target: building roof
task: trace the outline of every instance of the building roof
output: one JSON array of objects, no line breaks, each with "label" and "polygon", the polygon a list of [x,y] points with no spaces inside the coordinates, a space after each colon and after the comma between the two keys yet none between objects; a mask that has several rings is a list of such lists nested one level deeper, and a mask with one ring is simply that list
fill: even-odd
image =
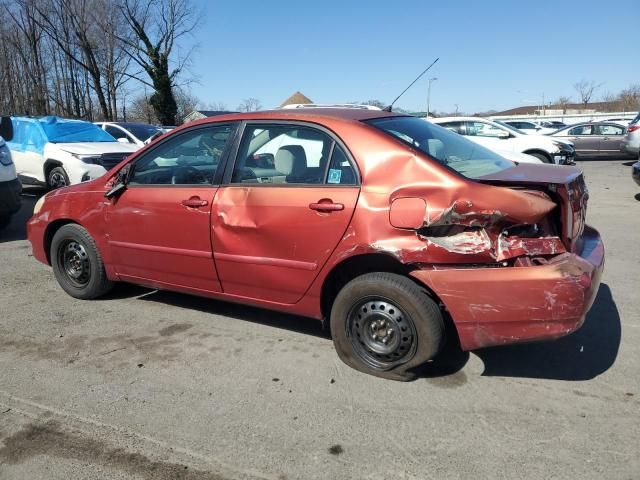
[{"label": "building roof", "polygon": [[[545,110],[588,110],[600,112],[613,112],[617,111],[617,106],[615,102],[593,102],[588,104],[578,103],[556,104],[545,105]],[[532,115],[541,110],[541,105],[526,105],[499,112],[492,112],[491,116],[524,115]]]},{"label": "building roof", "polygon": [[281,107],[292,104],[309,104],[314,103],[313,101],[299,91],[297,91],[284,101],[280,106]]}]

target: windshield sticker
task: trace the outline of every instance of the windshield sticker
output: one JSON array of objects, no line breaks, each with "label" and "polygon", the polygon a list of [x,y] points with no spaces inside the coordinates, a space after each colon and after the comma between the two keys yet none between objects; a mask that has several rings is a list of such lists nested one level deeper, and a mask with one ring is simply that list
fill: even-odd
[{"label": "windshield sticker", "polygon": [[327,182],[330,184],[340,184],[342,171],[339,169],[330,169],[329,171],[328,178]]}]

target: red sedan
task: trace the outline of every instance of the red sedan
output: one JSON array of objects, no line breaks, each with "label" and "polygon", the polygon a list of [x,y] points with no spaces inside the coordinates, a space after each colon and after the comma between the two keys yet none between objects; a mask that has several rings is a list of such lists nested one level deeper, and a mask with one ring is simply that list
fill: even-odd
[{"label": "red sedan", "polygon": [[355,369],[387,378],[409,380],[415,367],[433,358],[448,336],[456,336],[463,349],[561,337],[579,328],[596,295],[604,262],[604,248],[599,233],[585,224],[587,193],[581,171],[574,167],[515,164],[454,133],[418,118],[380,111],[348,109],[301,109],[226,115],[191,123],[162,137],[125,160],[100,179],[53,191],[41,198],[27,227],[35,258],[52,266],[60,286],[75,298],[90,299],[105,295],[117,280],[264,307],[330,321],[332,337],[340,358]]}]

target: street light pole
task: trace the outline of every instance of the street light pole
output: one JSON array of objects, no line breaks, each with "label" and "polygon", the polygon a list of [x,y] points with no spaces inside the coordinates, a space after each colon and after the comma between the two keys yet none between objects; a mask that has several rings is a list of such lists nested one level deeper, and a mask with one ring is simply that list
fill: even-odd
[{"label": "street light pole", "polygon": [[437,77],[433,77],[428,80],[428,87],[427,106],[427,118],[429,117],[430,111],[430,97],[431,85],[433,81],[438,80],[438,78]]}]

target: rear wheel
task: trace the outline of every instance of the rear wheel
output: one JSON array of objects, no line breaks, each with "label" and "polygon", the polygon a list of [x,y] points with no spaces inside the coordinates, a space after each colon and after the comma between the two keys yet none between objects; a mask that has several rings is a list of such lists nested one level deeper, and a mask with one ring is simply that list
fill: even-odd
[{"label": "rear wheel", "polygon": [[50,189],[55,189],[64,187],[69,185],[70,183],[69,179],[63,167],[57,166],[50,170],[47,176],[47,184]]},{"label": "rear wheel", "polygon": [[425,291],[409,279],[400,275],[388,273],[370,273],[358,277],[346,284],[336,297],[331,313],[331,331],[335,347],[341,359],[348,365],[362,372],[390,379],[407,381],[416,377],[411,370],[431,359],[438,353],[444,334],[444,326],[440,309]]},{"label": "rear wheel", "polygon": [[81,299],[91,299],[99,297],[109,292],[112,288],[114,283],[107,279],[102,259],[93,239],[86,229],[76,224],[68,224],[61,227],[55,234],[52,240],[50,254],[51,261],[55,277],[62,288],[71,296]]}]

